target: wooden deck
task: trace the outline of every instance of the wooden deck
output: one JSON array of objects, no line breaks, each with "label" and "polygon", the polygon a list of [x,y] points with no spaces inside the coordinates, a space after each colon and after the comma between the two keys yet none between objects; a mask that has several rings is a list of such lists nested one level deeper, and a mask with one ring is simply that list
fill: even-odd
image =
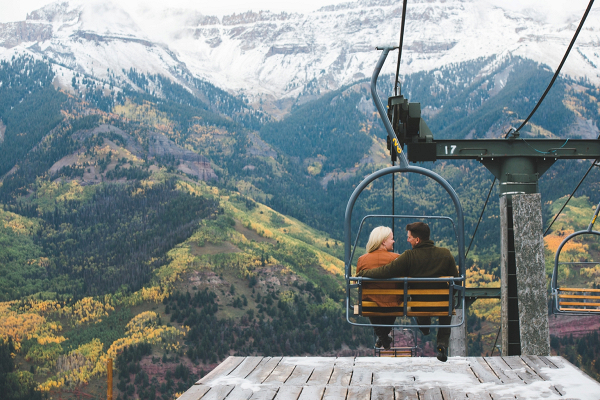
[{"label": "wooden deck", "polygon": [[404,358],[346,357],[230,357],[178,398],[182,400],[236,399],[326,400],[375,399],[390,400],[408,399],[412,400],[503,399],[600,399],[600,384],[561,357],[512,356],[508,357],[452,357],[445,363],[426,357]]}]

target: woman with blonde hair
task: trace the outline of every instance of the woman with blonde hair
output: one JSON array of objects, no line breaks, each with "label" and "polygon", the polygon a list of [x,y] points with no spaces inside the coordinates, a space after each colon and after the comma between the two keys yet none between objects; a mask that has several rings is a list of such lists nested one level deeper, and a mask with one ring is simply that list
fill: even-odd
[{"label": "woman with blonde hair", "polygon": [[[379,226],[374,229],[371,233],[366,247],[367,253],[360,257],[357,262],[357,275],[361,270],[377,268],[388,264],[399,256],[399,254],[392,252],[394,243],[393,232],[389,227]],[[363,295],[363,301],[373,301],[380,307],[398,307],[400,301],[398,295]],[[375,346],[389,349],[392,341],[388,334],[391,332],[391,327],[374,327],[375,334],[378,338]],[[369,318],[372,324],[391,325],[395,322],[395,316],[375,316]],[[363,284],[363,288],[375,288],[396,289],[396,283],[374,282]]]}]

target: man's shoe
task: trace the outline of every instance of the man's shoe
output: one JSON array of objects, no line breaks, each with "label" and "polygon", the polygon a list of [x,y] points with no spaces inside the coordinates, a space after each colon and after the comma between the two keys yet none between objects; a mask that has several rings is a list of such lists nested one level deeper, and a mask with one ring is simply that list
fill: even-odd
[{"label": "man's shoe", "polygon": [[388,336],[387,336],[383,338],[382,342],[383,348],[387,350],[390,349],[392,341],[392,338]]},{"label": "man's shoe", "polygon": [[446,346],[440,345],[438,345],[437,348],[437,358],[439,361],[446,362],[448,357],[447,356],[447,350]]},{"label": "man's shoe", "polygon": [[384,336],[386,337],[379,337],[376,342],[375,345],[376,348],[382,348],[382,347],[387,350],[390,349],[392,340],[389,336]]}]

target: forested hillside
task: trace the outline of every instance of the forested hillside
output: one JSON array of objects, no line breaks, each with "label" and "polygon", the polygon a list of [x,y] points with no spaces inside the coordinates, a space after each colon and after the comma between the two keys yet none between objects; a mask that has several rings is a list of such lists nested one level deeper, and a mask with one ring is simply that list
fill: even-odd
[{"label": "forested hillside", "polygon": [[[365,82],[359,82],[294,108],[287,117],[277,122],[209,83],[190,78],[190,91],[161,77],[126,70],[129,84],[75,74],[70,88],[57,87],[50,62],[23,56],[0,64],[0,390],[12,399],[87,391],[100,395],[105,389],[106,359],[116,358],[115,390],[120,398],[171,399],[229,355],[333,355],[370,354],[371,330],[354,328],[345,322],[342,229],[347,199],[363,176],[389,164],[383,130]],[[500,137],[527,114],[549,81],[548,68],[514,57],[482,71],[489,59],[403,77],[403,94],[420,103],[435,137]],[[590,137],[598,123],[598,88],[561,77],[524,136]],[[468,244],[494,177],[475,161],[423,163],[446,178],[456,190],[465,209],[466,237]],[[498,194],[493,192],[468,258],[468,286],[497,286],[499,277]],[[395,214],[452,215],[454,209],[438,187],[421,176],[395,177]],[[591,161],[559,162],[540,179],[545,222],[553,215]],[[499,302],[478,300],[468,318],[471,354],[489,353],[499,325]],[[595,168],[548,239],[549,258],[557,236],[580,226],[581,218],[600,198],[600,175]],[[391,213],[391,177],[372,183],[355,207],[354,234],[362,215]],[[451,225],[435,222],[433,240],[457,252]],[[572,354],[578,337],[553,342],[554,350]],[[578,283],[598,285],[595,269],[575,276]],[[367,222],[358,243],[363,247],[371,227],[390,222],[380,219]],[[403,225],[395,225],[399,252],[405,249]],[[596,247],[582,245],[579,256],[594,257]],[[381,77],[381,93],[391,92],[391,77]],[[595,337],[585,337],[585,346],[597,346]],[[595,368],[590,357],[580,363]]]}]

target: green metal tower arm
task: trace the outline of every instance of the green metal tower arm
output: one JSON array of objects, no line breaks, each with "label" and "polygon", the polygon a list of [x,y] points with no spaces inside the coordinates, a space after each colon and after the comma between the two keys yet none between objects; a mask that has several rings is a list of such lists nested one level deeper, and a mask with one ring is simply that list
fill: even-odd
[{"label": "green metal tower arm", "polygon": [[412,141],[406,143],[409,162],[435,161],[439,159],[474,159],[482,163],[500,181],[500,193],[507,195],[521,193],[538,193],[538,178],[551,167],[557,159],[600,159],[600,140],[592,139],[526,139],[513,137],[506,139],[481,139],[433,140],[429,135],[424,137],[414,137]]},{"label": "green metal tower arm", "polygon": [[536,139],[511,138],[507,139],[476,139],[436,140],[429,142],[417,142],[407,143],[408,157],[410,162],[429,161],[435,161],[439,159],[475,159],[481,161],[491,160],[495,158],[514,157],[523,157],[541,159],[550,159],[554,161],[558,159],[595,159],[600,158],[600,140],[592,139]]}]

